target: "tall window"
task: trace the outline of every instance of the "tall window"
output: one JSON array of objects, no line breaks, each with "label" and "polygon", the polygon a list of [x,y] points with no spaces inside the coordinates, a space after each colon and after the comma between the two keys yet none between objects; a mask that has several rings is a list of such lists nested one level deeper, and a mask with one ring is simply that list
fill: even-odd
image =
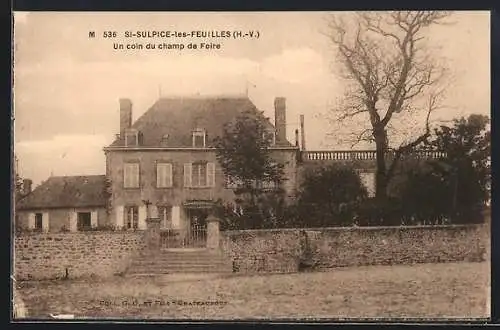
[{"label": "tall window", "polygon": [[139,163],[125,163],[124,166],[124,172],[123,170],[124,178],[124,188],[139,188]]},{"label": "tall window", "polygon": [[159,205],[158,208],[158,216],[160,219],[161,228],[167,229],[171,229],[172,227],[171,207],[172,206],[164,205]]},{"label": "tall window", "polygon": [[41,213],[36,213],[35,216],[35,230],[42,230],[43,226],[43,214]]},{"label": "tall window", "polygon": [[170,163],[157,163],[157,188],[165,188],[172,187],[172,164]]},{"label": "tall window", "polygon": [[197,187],[203,187],[207,186],[207,164],[205,163],[194,163],[192,166],[192,186]]},{"label": "tall window", "polygon": [[136,206],[128,206],[124,208],[125,212],[126,218],[125,227],[128,229],[137,229],[138,227],[138,207]]},{"label": "tall window", "polygon": [[193,131],[192,139],[193,147],[202,148],[206,146],[206,132],[202,129],[197,129]]},{"label": "tall window", "polygon": [[195,163],[188,163],[184,165],[184,187],[215,187],[215,164],[208,162],[197,162]]}]

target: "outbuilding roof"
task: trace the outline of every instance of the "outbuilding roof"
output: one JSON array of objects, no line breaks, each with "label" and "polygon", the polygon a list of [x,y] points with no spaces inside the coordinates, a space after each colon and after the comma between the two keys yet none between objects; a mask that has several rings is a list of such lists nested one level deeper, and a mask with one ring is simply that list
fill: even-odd
[{"label": "outbuilding roof", "polygon": [[106,179],[105,175],[90,175],[88,176],[54,176],[50,177],[17,203],[16,207],[18,210],[39,209],[64,208],[97,207],[106,207]]}]

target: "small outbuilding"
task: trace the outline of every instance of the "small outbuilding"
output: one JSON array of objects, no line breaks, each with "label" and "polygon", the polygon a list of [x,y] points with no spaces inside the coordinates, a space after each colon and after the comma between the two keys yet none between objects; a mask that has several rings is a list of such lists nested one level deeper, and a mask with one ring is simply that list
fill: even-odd
[{"label": "small outbuilding", "polygon": [[92,175],[88,176],[52,176],[42,183],[16,203],[16,227],[36,231],[54,232],[69,231],[82,231],[109,225],[106,209],[106,205],[108,200],[105,175]]}]

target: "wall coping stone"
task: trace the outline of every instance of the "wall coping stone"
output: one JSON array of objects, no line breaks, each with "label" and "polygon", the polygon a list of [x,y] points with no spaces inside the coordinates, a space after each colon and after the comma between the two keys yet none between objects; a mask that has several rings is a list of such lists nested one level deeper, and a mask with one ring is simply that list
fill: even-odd
[{"label": "wall coping stone", "polygon": [[363,226],[341,227],[322,227],[300,228],[292,228],[270,229],[256,229],[236,230],[232,230],[220,231],[225,235],[230,235],[242,233],[263,233],[270,232],[268,233],[279,232],[297,232],[304,231],[308,232],[315,231],[366,231],[389,230],[394,230],[392,231],[401,230],[426,229],[452,229],[471,228],[469,229],[483,228],[486,224],[465,224],[463,225],[428,225],[406,226]]},{"label": "wall coping stone", "polygon": [[128,231],[118,230],[106,230],[100,231],[94,230],[96,231],[91,231],[69,232],[27,232],[19,234],[15,234],[16,238],[39,236],[47,237],[48,236],[81,236],[104,235],[108,234],[115,235],[123,234],[121,235],[143,235],[145,230],[138,230],[134,231],[132,230]]}]

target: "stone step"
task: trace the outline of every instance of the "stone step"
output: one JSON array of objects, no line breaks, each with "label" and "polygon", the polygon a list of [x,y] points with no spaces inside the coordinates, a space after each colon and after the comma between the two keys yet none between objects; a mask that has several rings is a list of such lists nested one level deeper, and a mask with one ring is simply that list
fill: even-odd
[{"label": "stone step", "polygon": [[208,264],[204,265],[198,265],[192,264],[194,265],[156,265],[129,267],[129,270],[140,269],[189,269],[194,268],[192,269],[206,268],[208,269],[217,268],[223,269],[228,268],[232,268],[228,266],[226,267],[222,267],[219,265]]},{"label": "stone step", "polygon": [[134,258],[134,261],[141,262],[231,262],[231,259],[227,258],[219,257],[215,256],[197,257],[182,258],[166,256],[162,256],[164,257],[156,257],[138,258]]},{"label": "stone step", "polygon": [[213,256],[218,257],[225,257],[225,254],[224,254],[220,252],[200,251],[186,252],[178,252],[160,251],[158,252],[143,252],[138,256],[141,257],[146,258],[153,257],[157,258],[158,257],[167,257],[165,256],[171,257],[182,258],[203,257],[209,257]]},{"label": "stone step", "polygon": [[141,260],[230,260],[229,258],[224,256],[218,255],[187,255],[183,256],[171,255],[151,255],[149,256],[141,256],[134,259]]},{"label": "stone step", "polygon": [[232,272],[232,265],[231,260],[222,253],[218,251],[208,250],[204,248],[193,248],[189,249],[179,249],[148,251],[144,251],[136,258],[132,262],[126,274],[158,274],[181,273],[228,273]]},{"label": "stone step", "polygon": [[144,267],[132,268],[128,270],[127,274],[157,274],[180,273],[210,273],[214,272],[223,273],[228,273],[232,272],[232,269],[227,267],[218,267],[202,265],[197,266],[183,267]]},{"label": "stone step", "polygon": [[204,259],[136,259],[131,262],[134,264],[201,264],[199,263],[206,264],[210,264],[214,263],[221,264],[231,264],[230,260],[210,258]]},{"label": "stone step", "polygon": [[170,261],[172,262],[162,261],[150,260],[140,261],[136,260],[131,263],[131,265],[144,266],[152,265],[150,266],[159,265],[204,265],[202,264],[211,265],[231,265],[232,263],[219,260],[214,260],[192,261]]},{"label": "stone step", "polygon": [[141,263],[143,264],[132,263],[129,268],[180,268],[185,267],[183,268],[192,267],[219,267],[223,268],[228,267],[232,267],[232,265],[224,263]]},{"label": "stone step", "polygon": [[227,258],[227,257],[223,255],[209,254],[191,254],[181,255],[163,254],[160,254],[156,255],[143,255],[138,257],[141,259],[167,259],[165,258],[172,259],[196,259],[215,258]]}]

